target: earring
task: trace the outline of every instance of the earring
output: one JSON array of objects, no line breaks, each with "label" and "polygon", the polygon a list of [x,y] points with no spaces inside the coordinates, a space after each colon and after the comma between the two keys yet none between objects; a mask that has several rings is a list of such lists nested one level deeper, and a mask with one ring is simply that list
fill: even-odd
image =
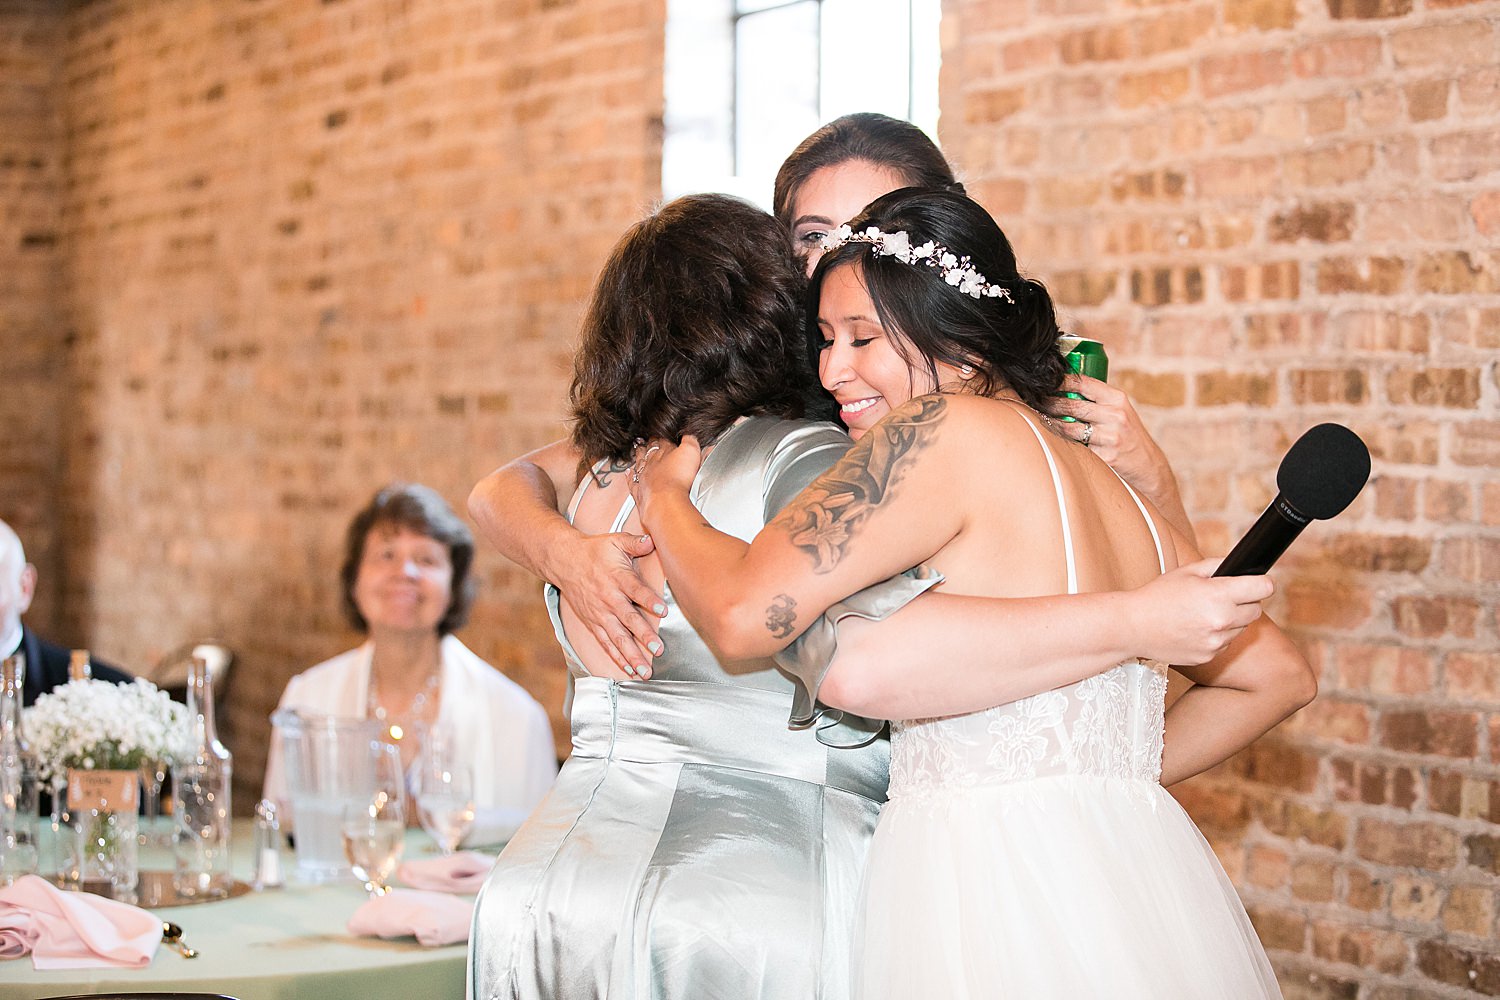
[{"label": "earring", "polygon": [[971,377],[974,373],[974,369],[972,365],[965,364],[960,367],[960,373],[962,377],[967,378]]}]

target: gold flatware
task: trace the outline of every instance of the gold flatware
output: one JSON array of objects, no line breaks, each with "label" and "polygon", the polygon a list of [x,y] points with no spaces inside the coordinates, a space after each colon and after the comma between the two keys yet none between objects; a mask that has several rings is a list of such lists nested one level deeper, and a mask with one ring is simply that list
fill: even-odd
[{"label": "gold flatware", "polygon": [[163,942],[177,949],[184,959],[197,958],[198,952],[181,941],[183,930],[179,925],[169,921],[163,923],[163,933],[162,938]]}]

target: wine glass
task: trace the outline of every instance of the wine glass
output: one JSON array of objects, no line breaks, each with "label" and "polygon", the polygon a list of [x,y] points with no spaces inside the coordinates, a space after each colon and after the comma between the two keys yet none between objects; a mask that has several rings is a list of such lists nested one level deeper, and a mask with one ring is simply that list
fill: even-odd
[{"label": "wine glass", "polygon": [[371,799],[347,805],[342,817],[341,832],[345,854],[356,877],[362,880],[371,897],[381,896],[390,890],[388,883],[403,852],[405,832],[405,814],[399,791],[391,789],[376,790]]},{"label": "wine glass", "polygon": [[355,875],[361,880],[372,897],[380,896],[389,890],[388,882],[404,849],[405,825],[404,780],[398,748],[379,740],[371,740],[359,771],[368,793],[346,801],[340,823],[340,832],[345,854]]},{"label": "wine glass", "polygon": [[422,762],[415,781],[418,817],[422,827],[434,840],[443,855],[451,855],[472,828],[475,818],[472,774],[468,766],[430,757]]}]

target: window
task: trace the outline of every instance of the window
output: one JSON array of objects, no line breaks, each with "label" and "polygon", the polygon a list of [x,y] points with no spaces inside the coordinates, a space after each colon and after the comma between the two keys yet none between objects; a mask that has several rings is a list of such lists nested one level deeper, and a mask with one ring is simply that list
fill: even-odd
[{"label": "window", "polygon": [[666,52],[666,131],[663,154],[663,190],[666,197],[702,190],[729,191],[768,207],[776,168],[798,142],[824,122],[853,111],[876,111],[911,121],[935,136],[938,112],[939,20],[940,0],[670,0]]}]

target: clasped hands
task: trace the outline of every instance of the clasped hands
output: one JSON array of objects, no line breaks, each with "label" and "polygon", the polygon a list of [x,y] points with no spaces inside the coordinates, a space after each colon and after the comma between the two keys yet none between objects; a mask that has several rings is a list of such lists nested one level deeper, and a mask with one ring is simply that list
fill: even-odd
[{"label": "clasped hands", "polygon": [[685,435],[680,444],[674,444],[668,439],[637,440],[634,450],[631,477],[631,491],[644,525],[648,518],[648,510],[652,497],[671,490],[689,492],[701,466],[703,453],[696,436]]}]

